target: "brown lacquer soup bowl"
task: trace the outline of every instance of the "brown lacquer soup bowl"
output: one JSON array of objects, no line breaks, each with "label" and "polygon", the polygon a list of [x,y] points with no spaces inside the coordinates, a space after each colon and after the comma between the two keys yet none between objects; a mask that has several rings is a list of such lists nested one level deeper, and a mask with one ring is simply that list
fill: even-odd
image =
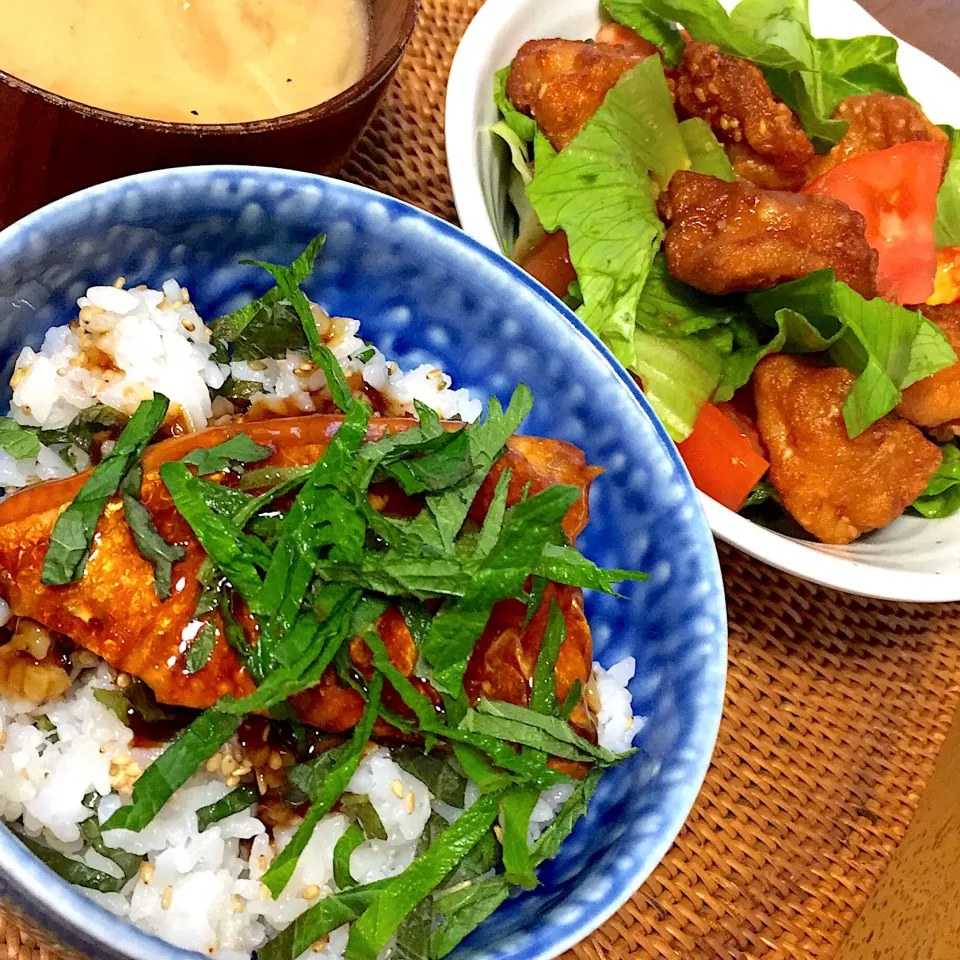
[{"label": "brown lacquer soup bowl", "polygon": [[82,104],[34,86],[0,70],[0,226],[5,226],[43,204],[95,183],[158,168],[200,164],[233,163],[285,167],[330,175],[339,171],[365,127],[398,66],[415,25],[420,0],[369,0],[369,49],[366,71],[360,80],[335,97],[298,113],[256,121],[224,124],[194,124],[143,119]]}]

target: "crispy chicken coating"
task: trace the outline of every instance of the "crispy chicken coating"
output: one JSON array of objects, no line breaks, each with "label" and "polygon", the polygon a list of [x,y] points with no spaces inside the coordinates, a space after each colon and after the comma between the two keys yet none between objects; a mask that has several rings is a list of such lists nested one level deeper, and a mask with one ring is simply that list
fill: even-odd
[{"label": "crispy chicken coating", "polygon": [[671,275],[707,293],[718,294],[766,288],[826,268],[833,268],[838,278],[868,299],[876,294],[877,253],[866,243],[864,217],[836,200],[787,192],[765,190],[745,182],[730,183],[716,178],[683,171],[676,173],[659,201],[660,216],[670,225],[666,233],[665,248]]},{"label": "crispy chicken coating", "polygon": [[[902,399],[897,411],[900,415],[913,423],[926,428],[937,427],[950,421],[960,420],[960,361],[947,368],[908,387],[903,393]],[[939,327],[956,353],[960,356],[960,304],[921,307],[922,313]]]},{"label": "crispy chicken coating", "polygon": [[744,180],[766,189],[794,191],[800,189],[806,182],[808,167],[794,168],[778,166],[776,162],[762,156],[745,143],[734,143],[726,145],[726,152],[735,173],[739,179]]},{"label": "crispy chicken coating", "polygon": [[940,450],[907,421],[891,416],[883,417],[854,439],[848,437],[841,407],[856,377],[842,368],[819,368],[786,354],[766,357],[755,369],[753,381],[759,428],[769,453],[770,479],[791,515],[816,538],[830,544],[847,544],[869,530],[881,528],[893,521],[917,498],[942,460]]},{"label": "crispy chicken coating", "polygon": [[[816,158],[809,170],[810,180],[815,179],[840,162],[865,153],[882,150],[904,143],[920,141],[943,142],[949,146],[949,139],[943,130],[929,120],[917,104],[905,97],[882,93],[848,97],[840,102],[834,113],[834,118],[849,120],[850,125],[846,133],[827,155]],[[944,163],[944,171],[950,159],[949,148]]]},{"label": "crispy chicken coating", "polygon": [[602,103],[606,95],[626,71],[647,57],[622,44],[592,43],[560,39],[529,40],[521,47],[513,61],[506,89],[507,97],[517,109],[533,116],[542,132],[556,149],[561,150],[573,139]]},{"label": "crispy chicken coating", "polygon": [[807,164],[814,158],[814,149],[796,117],[788,106],[774,97],[760,69],[749,61],[723,54],[717,46],[702,42],[689,42],[675,76],[675,98],[678,109],[690,116],[704,119],[722,142],[739,145],[733,159],[738,175],[767,186],[797,188],[805,182]]}]

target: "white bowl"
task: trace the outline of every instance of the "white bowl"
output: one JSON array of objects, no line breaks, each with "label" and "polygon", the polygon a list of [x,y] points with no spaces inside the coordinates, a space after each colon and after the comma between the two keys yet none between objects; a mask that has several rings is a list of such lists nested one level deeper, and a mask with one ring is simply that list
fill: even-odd
[{"label": "white bowl", "polygon": [[[454,59],[448,84],[445,126],[448,161],[456,208],[464,231],[488,246],[502,252],[507,228],[507,162],[488,130],[497,118],[491,92],[494,72],[508,63],[527,39],[557,37],[580,39],[592,37],[601,23],[598,0],[487,0],[467,29]],[[817,583],[867,597],[924,602],[960,600],[960,513],[940,522],[908,515],[846,547],[829,546],[789,538],[757,525],[701,494],[703,505],[715,536],[782,570]],[[921,51],[901,41],[899,63],[906,84],[934,121],[960,126],[960,78]],[[853,0],[809,0],[814,35],[844,38],[888,32]],[[736,0],[724,0],[731,7]]]}]

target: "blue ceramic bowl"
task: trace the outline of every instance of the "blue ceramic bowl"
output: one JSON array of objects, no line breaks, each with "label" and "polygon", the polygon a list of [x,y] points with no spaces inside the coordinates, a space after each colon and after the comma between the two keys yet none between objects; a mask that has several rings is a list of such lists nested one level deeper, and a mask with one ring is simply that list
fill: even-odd
[{"label": "blue ceramic bowl", "polygon": [[[523,431],[572,441],[606,472],[593,484],[591,521],[578,546],[604,566],[644,568],[651,580],[626,586],[627,599],[591,595],[587,603],[597,659],[607,665],[629,654],[637,658],[637,675],[631,686],[635,711],[646,718],[636,756],[605,774],[588,812],[557,858],[541,871],[542,886],[512,899],[457,949],[460,960],[548,960],[591,932],[634,892],[666,852],[687,816],[707,770],[721,715],[726,663],[725,610],[716,551],[693,488],[673,445],[634,384],[590,332],[523,272],[445,223],[405,204],[343,182],[288,171],[238,167],[205,167],[158,171],[97,186],[46,207],[0,233],[0,359],[5,383],[21,345],[38,346],[48,326],[68,322],[85,287],[117,278],[157,286],[170,275],[189,288],[202,317],[211,319],[265,289],[263,271],[236,265],[242,257],[288,263],[317,232],[329,238],[307,290],[330,314],[360,318],[363,335],[404,367],[430,361],[453,375],[456,386],[506,398],[520,380],[531,387],[537,404]],[[55,935],[95,957],[171,960],[190,956],[96,907],[27,852],[8,831],[0,828],[0,896]]]}]

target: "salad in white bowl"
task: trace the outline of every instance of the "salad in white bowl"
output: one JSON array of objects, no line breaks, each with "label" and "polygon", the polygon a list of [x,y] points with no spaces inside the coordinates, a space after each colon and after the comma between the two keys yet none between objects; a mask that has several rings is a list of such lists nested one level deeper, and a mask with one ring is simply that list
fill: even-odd
[{"label": "salad in white bowl", "polygon": [[743,0],[737,6],[704,0],[562,0],[547,7],[529,0],[490,0],[474,20],[455,59],[448,92],[447,146],[458,213],[467,232],[507,253],[579,314],[636,377],[675,441],[702,495],[715,533],[758,557],[809,579],[864,595],[913,600],[960,599],[960,362],[960,136],[948,125],[960,78],[890,36],[852,0]]}]

